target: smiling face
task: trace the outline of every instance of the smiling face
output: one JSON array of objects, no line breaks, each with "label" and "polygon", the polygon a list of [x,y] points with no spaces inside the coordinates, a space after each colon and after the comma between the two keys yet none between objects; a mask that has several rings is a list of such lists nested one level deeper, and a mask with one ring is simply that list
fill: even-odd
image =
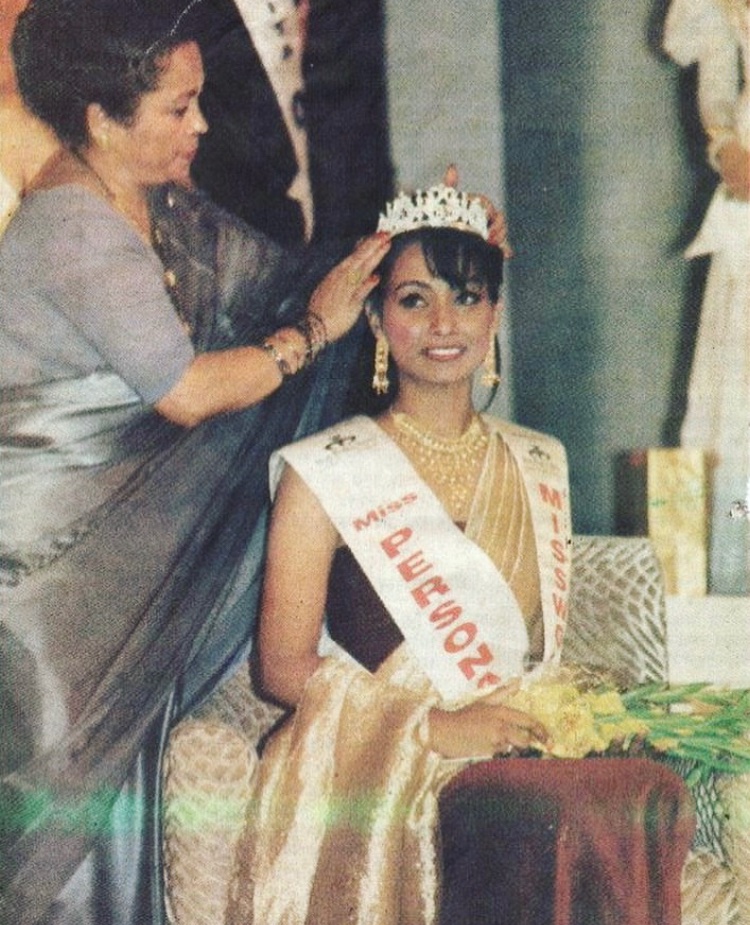
[{"label": "smiling face", "polygon": [[187,42],[176,47],[165,56],[159,82],[155,90],[144,93],[132,119],[125,123],[106,118],[106,145],[135,182],[145,187],[171,181],[184,183],[189,181],[191,163],[196,153],[200,136],[207,130],[207,124],[200,109],[198,99],[203,85],[204,75],[200,51],[196,42]]},{"label": "smiling face", "polygon": [[381,328],[388,342],[392,360],[398,368],[400,387],[417,384],[442,385],[470,385],[473,374],[482,363],[497,325],[499,309],[490,299],[486,283],[470,273],[462,283],[453,285],[430,271],[420,244],[415,242],[405,248],[394,263],[384,288],[381,318],[374,316],[370,320],[376,333]]}]

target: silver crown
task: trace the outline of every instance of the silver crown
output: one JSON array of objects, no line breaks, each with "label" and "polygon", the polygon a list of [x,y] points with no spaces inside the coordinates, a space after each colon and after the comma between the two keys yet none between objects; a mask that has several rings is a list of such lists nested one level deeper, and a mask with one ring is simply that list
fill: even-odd
[{"label": "silver crown", "polygon": [[380,215],[377,230],[387,232],[393,235],[425,228],[447,227],[475,233],[481,236],[484,240],[488,240],[489,224],[487,214],[480,200],[450,187],[440,184],[425,191],[418,191],[412,194],[400,193],[398,197],[387,204],[385,212]]}]

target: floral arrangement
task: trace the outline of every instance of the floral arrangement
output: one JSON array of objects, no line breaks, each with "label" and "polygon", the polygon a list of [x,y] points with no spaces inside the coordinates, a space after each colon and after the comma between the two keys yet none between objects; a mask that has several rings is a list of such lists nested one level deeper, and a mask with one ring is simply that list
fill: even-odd
[{"label": "floral arrangement", "polygon": [[551,675],[532,675],[508,700],[508,705],[531,714],[544,724],[550,735],[550,743],[537,749],[551,756],[572,758],[595,754],[644,754],[649,750],[695,763],[692,777],[697,781],[715,772],[735,774],[750,773],[750,691],[720,688],[706,684],[667,685],[663,683],[647,684],[622,692],[600,679],[563,670]]}]

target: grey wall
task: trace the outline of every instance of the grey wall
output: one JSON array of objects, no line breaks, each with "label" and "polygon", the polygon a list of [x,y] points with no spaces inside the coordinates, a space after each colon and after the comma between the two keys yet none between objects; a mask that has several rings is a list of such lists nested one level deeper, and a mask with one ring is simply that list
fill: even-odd
[{"label": "grey wall", "polygon": [[506,200],[517,251],[510,280],[513,310],[512,347],[515,378],[515,416],[523,422],[557,434],[568,446],[571,464],[575,527],[580,532],[613,532],[616,460],[623,451],[674,442],[682,413],[694,318],[686,317],[686,293],[692,272],[680,255],[696,182],[688,162],[678,69],[658,53],[658,37],[663,11],[650,0],[631,0],[623,5],[608,0],[518,0],[503,4],[502,65],[506,135]]}]

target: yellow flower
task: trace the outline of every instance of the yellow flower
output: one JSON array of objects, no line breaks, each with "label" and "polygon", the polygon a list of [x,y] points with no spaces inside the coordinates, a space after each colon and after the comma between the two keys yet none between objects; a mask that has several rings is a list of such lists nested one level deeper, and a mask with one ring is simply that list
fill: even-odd
[{"label": "yellow flower", "polygon": [[590,700],[593,712],[599,715],[609,715],[624,714],[626,711],[620,694],[616,691],[612,690],[604,693],[592,693],[587,695]]},{"label": "yellow flower", "polygon": [[667,752],[675,748],[680,744],[678,739],[664,737],[664,738],[650,740],[650,744],[659,751]]},{"label": "yellow flower", "polygon": [[[581,693],[573,683],[545,678],[536,679],[509,699],[509,705],[532,715],[545,726],[550,736],[550,741],[545,751],[557,757],[578,758],[590,753],[604,751],[614,741],[620,741],[643,731],[643,724],[628,717],[619,694],[615,691]],[[609,718],[606,722],[598,721],[599,716]],[[612,716],[622,716],[622,720],[613,721]]]}]

